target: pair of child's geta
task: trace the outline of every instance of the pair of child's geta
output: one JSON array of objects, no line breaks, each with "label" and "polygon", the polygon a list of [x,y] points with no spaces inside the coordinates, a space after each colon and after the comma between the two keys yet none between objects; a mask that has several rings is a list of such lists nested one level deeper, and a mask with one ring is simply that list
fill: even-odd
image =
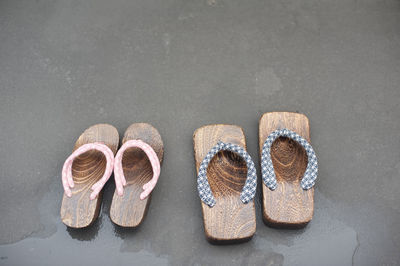
[{"label": "pair of child's geta", "polygon": [[80,228],[87,227],[95,221],[99,214],[102,197],[102,189],[110,177],[113,171],[116,187],[110,209],[110,217],[115,224],[126,227],[137,227],[143,220],[150,202],[150,194],[157,182],[160,172],[160,167],[163,157],[163,143],[159,132],[151,125],[144,123],[134,123],[126,131],[119,151],[119,135],[116,128],[107,124],[98,124],[87,129],[77,140],[73,152],[64,163],[62,174],[62,180],[65,193],[64,194],[60,213],[63,223],[72,228]]},{"label": "pair of child's geta", "polygon": [[[130,126],[125,133],[122,146],[117,153],[119,140],[118,131],[113,127],[105,124],[92,126],[81,135],[75,145],[74,152],[66,161],[63,168],[62,178],[65,191],[61,209],[61,219],[67,226],[79,228],[88,226],[97,218],[101,201],[101,190],[111,175],[113,168],[116,187],[111,205],[110,216],[113,222],[121,226],[136,227],[142,222],[148,206],[150,194],[157,182],[163,155],[163,143],[157,130],[149,124],[138,123]],[[196,130],[194,134],[194,146],[195,160],[198,173],[197,186],[202,205],[205,233],[208,240],[212,242],[238,242],[248,240],[254,235],[256,228],[256,221],[254,200],[257,184],[257,175],[254,163],[246,150],[245,137],[242,128],[232,125],[207,125]],[[311,220],[313,213],[313,188],[318,170],[316,156],[310,144],[309,123],[305,115],[287,112],[264,113],[259,122],[259,146],[261,159],[263,218],[265,223],[274,226],[298,228],[304,226]]]}]

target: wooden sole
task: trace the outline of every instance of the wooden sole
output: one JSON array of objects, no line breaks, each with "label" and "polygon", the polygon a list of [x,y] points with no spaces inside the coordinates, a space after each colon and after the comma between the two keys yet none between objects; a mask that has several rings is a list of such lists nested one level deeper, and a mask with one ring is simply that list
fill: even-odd
[{"label": "wooden sole", "polygon": [[[245,183],[247,174],[247,167],[245,161],[236,154],[229,151],[221,151],[210,161],[207,172],[208,180],[217,204],[212,208],[201,201],[203,215],[205,234],[207,239],[213,243],[231,243],[246,241],[250,239],[254,235],[256,228],[256,224],[254,199],[245,205],[240,199],[240,194]],[[210,149],[220,141],[236,144],[246,148],[245,137],[243,131],[240,127],[233,125],[208,125],[200,128],[195,131],[193,136],[194,142],[194,151],[197,173],[203,159]]]},{"label": "wooden sole", "polygon": [[[74,228],[81,228],[89,226],[95,221],[99,214],[102,198],[102,191],[95,200],[90,200],[91,189],[92,185],[100,179],[104,173],[106,166],[106,160],[104,155],[100,151],[92,150],[81,155],[74,160],[72,167],[72,174],[75,186],[71,190],[73,195],[69,198],[64,193],[60,213],[62,222],[69,227]],[[115,154],[118,148],[119,138],[118,132],[115,127],[107,124],[97,124],[85,130],[83,134],[78,139],[75,144],[73,151],[86,143],[101,142],[108,146]]]},{"label": "wooden sole", "polygon": [[[276,190],[272,191],[262,182],[263,206],[263,219],[265,223],[273,227],[288,228],[300,228],[305,226],[312,219],[314,206],[314,189],[303,190],[300,183],[306,169],[308,160],[304,148],[296,142],[287,138],[281,137],[272,143],[271,152],[271,157],[277,180],[277,186]],[[286,128],[297,133],[310,143],[309,124],[308,118],[302,114],[287,112],[273,112],[271,113],[265,113],[261,118],[259,124],[259,148],[261,158],[262,147],[269,134],[278,129]]]},{"label": "wooden sole", "polygon": [[[124,189],[124,193],[121,197],[117,194],[117,190],[115,190],[112,201],[110,211],[110,219],[116,224],[123,227],[136,227],[141,224],[147,212],[151,197],[151,193],[146,199],[141,200],[139,196],[143,191],[143,185],[152,179],[153,173],[151,164],[144,151],[138,148],[129,148],[124,152],[122,160],[122,166],[127,183]],[[163,159],[163,143],[160,134],[154,127],[149,124],[143,123],[134,123],[126,131],[123,139],[123,143],[129,140],[139,139],[150,145],[156,153],[161,163]]]}]

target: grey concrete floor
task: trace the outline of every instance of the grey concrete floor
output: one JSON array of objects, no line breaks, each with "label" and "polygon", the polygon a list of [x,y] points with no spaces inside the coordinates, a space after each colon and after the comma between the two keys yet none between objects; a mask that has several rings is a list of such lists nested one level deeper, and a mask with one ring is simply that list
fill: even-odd
[{"label": "grey concrete floor", "polygon": [[[83,1],[3,1],[0,7],[0,265],[11,265],[98,265],[109,264],[236,265],[400,265],[400,5],[399,0],[333,1],[308,0],[254,1],[203,0]],[[267,111],[299,111],[310,118],[312,143],[319,157],[320,171],[315,194],[315,212],[313,221],[303,230],[277,230],[265,226],[261,221],[260,193],[257,194],[257,231],[253,239],[244,245],[212,246],[204,238],[200,201],[196,193],[192,135],[195,128],[212,123],[238,124],[245,130],[249,152],[258,164],[258,118]],[[143,225],[135,230],[119,229],[111,223],[108,212],[114,187],[113,181],[108,182],[99,220],[86,230],[69,230],[60,222],[59,213],[62,194],[60,171],[77,138],[85,128],[97,123],[109,123],[117,127],[121,134],[133,122],[148,122],[157,127],[165,142],[165,159],[159,183],[154,192],[149,212]]]}]

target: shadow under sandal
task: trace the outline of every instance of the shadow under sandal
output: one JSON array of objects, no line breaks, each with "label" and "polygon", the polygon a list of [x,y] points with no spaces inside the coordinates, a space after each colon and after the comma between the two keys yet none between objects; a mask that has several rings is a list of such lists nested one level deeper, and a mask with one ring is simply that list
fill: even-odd
[{"label": "shadow under sandal", "polygon": [[194,134],[194,150],[196,166],[198,173],[197,182],[199,195],[201,200],[205,233],[207,239],[213,243],[230,243],[247,241],[254,235],[256,228],[254,197],[256,192],[257,180],[256,172],[253,161],[246,151],[245,137],[243,131],[240,127],[232,125],[209,125],[197,129]]},{"label": "shadow under sandal", "polygon": [[119,140],[119,136],[117,131],[113,126],[106,124],[99,124],[86,129],[76,142],[73,152],[67,159],[64,164],[62,172],[62,180],[64,191],[60,213],[62,222],[69,227],[76,228],[80,228],[87,227],[95,221],[99,214],[101,203],[102,193],[102,189],[112,173],[114,161],[114,155],[117,151]]},{"label": "shadow under sandal", "polygon": [[310,139],[308,118],[302,114],[287,112],[274,112],[264,114],[261,118],[259,124],[259,145],[261,158],[261,162],[263,205],[263,219],[265,223],[273,227],[288,228],[301,228],[308,224],[313,215],[314,205],[314,191],[313,187],[317,178],[318,168],[317,158],[313,149],[309,143]]},{"label": "shadow under sandal", "polygon": [[123,140],[123,144],[115,157],[114,174],[116,189],[111,203],[110,214],[111,220],[116,224],[123,227],[136,227],[141,224],[147,212],[150,202],[151,192],[156,185],[160,174],[160,167],[163,157],[163,143],[159,132],[151,125],[144,123],[134,123],[126,131]]}]

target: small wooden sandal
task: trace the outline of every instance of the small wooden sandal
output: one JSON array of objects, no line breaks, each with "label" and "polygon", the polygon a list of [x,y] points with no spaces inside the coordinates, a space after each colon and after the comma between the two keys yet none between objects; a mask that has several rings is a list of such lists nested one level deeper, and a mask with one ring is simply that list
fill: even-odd
[{"label": "small wooden sandal", "polygon": [[243,131],[240,127],[233,125],[219,125],[209,125],[201,127],[194,132],[194,151],[196,166],[198,173],[197,182],[199,195],[201,200],[205,233],[207,239],[213,243],[226,243],[247,241],[254,235],[256,228],[256,223],[254,197],[256,192],[257,180],[256,172],[253,161],[246,151],[245,137]]},{"label": "small wooden sandal", "polygon": [[114,161],[114,155],[117,151],[119,140],[119,136],[117,131],[113,126],[106,124],[99,124],[86,129],[76,142],[73,153],[68,157],[64,164],[62,172],[62,179],[64,191],[60,213],[62,222],[69,227],[76,228],[80,228],[87,227],[95,221],[99,214],[101,203],[102,193],[102,189],[112,173]]},{"label": "small wooden sandal", "polygon": [[266,224],[276,227],[295,228],[301,228],[308,224],[313,215],[314,205],[314,186],[318,171],[318,165],[316,156],[312,147],[309,143],[310,139],[309,126],[308,118],[302,114],[287,112],[274,112],[270,113],[265,113],[261,118],[259,124],[259,145],[261,160],[263,207],[263,219]]},{"label": "small wooden sandal", "polygon": [[151,193],[157,183],[160,173],[160,167],[163,157],[163,143],[160,134],[154,127],[149,124],[143,123],[134,123],[126,131],[123,140],[123,144],[119,150],[115,158],[114,175],[116,186],[110,210],[110,216],[112,221],[116,224],[123,227],[136,227],[141,224],[147,212],[149,206]]}]

